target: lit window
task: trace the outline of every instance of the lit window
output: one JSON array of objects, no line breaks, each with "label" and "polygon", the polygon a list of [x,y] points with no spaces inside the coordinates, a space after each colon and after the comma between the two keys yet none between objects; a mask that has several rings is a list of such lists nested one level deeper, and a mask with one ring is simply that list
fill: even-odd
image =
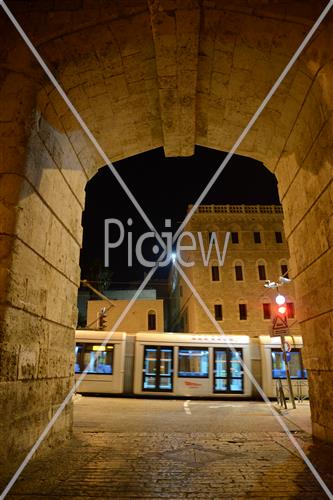
[{"label": "lit window", "polygon": [[258,270],[259,280],[266,280],[266,268],[264,264],[259,264],[258,266]]},{"label": "lit window", "polygon": [[156,313],[153,311],[149,311],[148,314],[148,330],[156,330]]},{"label": "lit window", "polygon": [[218,281],[220,280],[220,276],[219,267],[217,266],[213,266],[212,265],[211,270],[212,281]]},{"label": "lit window", "polygon": [[282,233],[280,231],[276,231],[275,234],[276,243],[282,243],[283,241],[282,237]]},{"label": "lit window", "polygon": [[243,281],[243,270],[241,265],[236,265],[235,268],[235,277],[236,281]]},{"label": "lit window", "polygon": [[87,373],[98,374],[112,374],[113,360],[113,354],[114,346],[109,344],[105,346],[101,345],[87,344],[77,344],[75,348],[75,373],[81,373],[87,368]]},{"label": "lit window", "polygon": [[[289,361],[290,376],[294,379],[303,379],[307,378],[306,370],[304,369],[302,361],[301,353],[299,349],[292,349],[291,353],[287,353],[288,357],[290,358]],[[279,378],[286,379],[286,368],[285,363],[283,357],[283,352],[279,349],[271,349],[272,363],[272,378],[275,379]]]},{"label": "lit window", "polygon": [[233,350],[229,349],[214,348],[214,392],[229,393],[243,393],[243,378],[242,355],[242,349],[238,348]]},{"label": "lit window", "polygon": [[216,304],[214,305],[214,309],[215,319],[218,321],[222,321],[223,317],[223,313],[222,306],[221,304]]},{"label": "lit window", "polygon": [[173,348],[169,346],[144,346],[143,375],[143,391],[172,391],[173,381]]},{"label": "lit window", "polygon": [[254,238],[254,242],[257,243],[261,243],[261,236],[260,232],[254,232],[253,234]]},{"label": "lit window", "polygon": [[247,304],[239,304],[239,319],[242,320],[247,320]]},{"label": "lit window", "polygon": [[234,244],[238,244],[239,242],[239,237],[238,232],[231,232],[231,242]]},{"label": "lit window", "polygon": [[271,304],[269,303],[263,303],[263,318],[266,319],[271,319]]},{"label": "lit window", "polygon": [[178,377],[185,377],[208,378],[208,348],[179,348],[178,357]]},{"label": "lit window", "polygon": [[286,303],[287,311],[287,317],[292,319],[293,318],[295,317],[295,310],[294,303],[290,302],[289,302]]},{"label": "lit window", "polygon": [[288,271],[288,266],[285,264],[281,264],[281,275],[284,277],[289,278]]}]

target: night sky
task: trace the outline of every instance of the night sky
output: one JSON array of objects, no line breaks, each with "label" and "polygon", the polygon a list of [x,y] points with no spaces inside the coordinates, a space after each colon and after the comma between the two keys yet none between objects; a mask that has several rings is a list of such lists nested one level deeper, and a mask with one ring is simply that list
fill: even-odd
[{"label": "night sky", "polygon": [[[114,165],[158,231],[164,230],[164,219],[172,219],[172,232],[176,230],[186,214],[188,204],[193,204],[225,157],[226,153],[197,146],[194,155],[190,157],[165,158],[162,147],[115,163]],[[108,167],[102,167],[86,186],[86,206],[83,216],[83,248],[81,254],[81,278],[90,278],[92,268],[104,267],[104,218],[116,218],[121,220],[126,229],[128,217],[133,219],[132,231],[134,244],[141,233],[149,230],[127,196],[113,176]],[[207,204],[279,204],[276,178],[261,163],[235,154],[203,202]],[[144,273],[147,269],[138,264],[129,269],[127,262],[127,235],[119,249],[110,250],[110,268],[113,283],[143,279]],[[155,242],[151,239],[148,246],[144,247],[144,254],[147,259],[154,259],[150,248]],[[167,275],[165,270],[157,272],[155,276],[162,278]],[[110,233],[110,239],[117,240],[119,232]]]}]

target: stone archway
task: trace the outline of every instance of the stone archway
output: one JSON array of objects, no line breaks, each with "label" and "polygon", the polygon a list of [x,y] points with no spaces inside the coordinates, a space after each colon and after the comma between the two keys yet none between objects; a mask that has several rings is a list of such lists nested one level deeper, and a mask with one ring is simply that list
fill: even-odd
[{"label": "stone archway", "polygon": [[[192,155],[195,143],[224,151],[230,148],[326,3],[314,2],[245,0],[234,2],[186,0],[179,5],[175,0],[132,0],[112,2],[81,0],[59,0],[55,11],[51,1],[37,0],[33,2],[11,0],[9,5],[109,157],[116,160],[163,145],[167,156]],[[72,383],[73,357],[73,333],[76,321],[76,294],[79,281],[79,253],[82,235],[81,222],[85,184],[103,163],[60,97],[47,80],[3,12],[0,21],[3,36],[0,99],[4,114],[1,120],[1,262],[1,395],[5,405],[1,432],[7,445],[4,451],[7,458],[24,453],[36,439],[53,412],[63,399]],[[333,415],[332,346],[332,246],[333,242],[332,137],[332,77],[330,19],[329,17],[287,77],[240,148],[238,153],[260,159],[278,178],[280,195],[285,215],[285,227],[292,257],[292,273],[295,280],[312,400],[313,429],[316,436],[333,441],[333,432],[329,417]],[[71,427],[71,411],[68,407],[53,430],[48,442],[53,444],[67,436]]]}]

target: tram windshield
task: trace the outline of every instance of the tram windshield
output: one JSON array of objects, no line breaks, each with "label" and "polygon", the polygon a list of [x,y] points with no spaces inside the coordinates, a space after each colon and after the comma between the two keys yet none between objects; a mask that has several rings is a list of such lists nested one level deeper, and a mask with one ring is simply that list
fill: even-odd
[{"label": "tram windshield", "polygon": [[105,346],[92,344],[77,344],[75,350],[75,373],[82,373],[87,367],[87,373],[92,374],[112,374],[113,370],[113,355],[114,345],[108,345]]}]

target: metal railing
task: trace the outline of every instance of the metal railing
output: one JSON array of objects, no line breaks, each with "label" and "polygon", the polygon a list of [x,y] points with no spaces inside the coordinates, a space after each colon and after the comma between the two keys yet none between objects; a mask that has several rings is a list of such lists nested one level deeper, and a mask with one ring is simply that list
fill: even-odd
[{"label": "metal railing", "polygon": [[[292,380],[293,389],[295,389],[295,399],[300,403],[309,398],[308,391],[308,380]],[[286,397],[285,395],[288,390],[286,382],[283,382],[282,379],[277,379],[275,388],[276,392],[277,403],[282,407],[283,406],[287,409]]]},{"label": "metal railing", "polygon": [[[283,214],[282,205],[232,205],[228,204],[224,205],[215,205],[199,205],[195,213],[202,213],[210,214],[208,213],[221,214]],[[189,205],[188,210],[192,208],[193,205]]]}]

